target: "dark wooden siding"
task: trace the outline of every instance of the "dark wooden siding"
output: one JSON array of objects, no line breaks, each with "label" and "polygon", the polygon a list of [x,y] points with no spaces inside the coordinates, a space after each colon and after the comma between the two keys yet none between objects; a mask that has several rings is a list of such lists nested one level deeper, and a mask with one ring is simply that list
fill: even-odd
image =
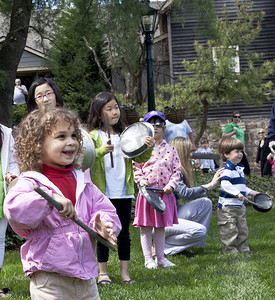
[{"label": "dark wooden siding", "polygon": [[[184,69],[182,63],[183,59],[192,61],[197,56],[193,45],[195,39],[197,39],[195,32],[195,17],[186,17],[185,20],[184,29],[178,18],[176,18],[172,11],[170,11],[171,21],[171,36],[172,58],[173,73],[171,75],[176,81],[180,74],[189,75]],[[255,0],[253,7],[253,12],[264,11],[265,13],[264,19],[262,23],[262,30],[259,36],[251,45],[249,49],[259,52],[263,54],[263,60],[273,60],[275,57],[275,0]],[[260,106],[245,105],[241,100],[235,103],[216,107],[211,107],[209,111],[209,119],[217,119],[228,118],[232,111],[236,110],[240,110],[242,114],[248,117],[254,116],[263,117],[269,117],[273,101],[267,102]],[[218,15],[221,15],[225,4],[229,10],[229,16],[234,18],[236,9],[234,4],[235,0],[214,0],[215,9]],[[246,67],[246,62],[241,60],[240,65],[241,70]],[[199,40],[202,43],[207,41],[199,38]],[[275,83],[275,77],[271,78]]]},{"label": "dark wooden siding", "polygon": [[24,50],[21,58],[19,64],[18,68],[36,67],[40,67],[45,66],[46,63],[44,58],[40,57],[36,55],[26,51],[27,50]]}]

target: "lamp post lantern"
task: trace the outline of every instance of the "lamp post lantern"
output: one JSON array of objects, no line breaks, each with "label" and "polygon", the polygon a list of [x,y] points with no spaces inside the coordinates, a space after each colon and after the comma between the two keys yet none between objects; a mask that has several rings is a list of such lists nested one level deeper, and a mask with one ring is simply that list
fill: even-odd
[{"label": "lamp post lantern", "polygon": [[150,1],[146,1],[149,8],[147,13],[146,15],[142,17],[142,28],[143,34],[145,34],[146,55],[147,69],[147,77],[148,99],[148,111],[156,110],[155,109],[155,105],[154,86],[153,77],[152,56],[152,47],[153,41],[152,37],[155,31],[155,29],[157,14],[158,10],[150,6]]}]

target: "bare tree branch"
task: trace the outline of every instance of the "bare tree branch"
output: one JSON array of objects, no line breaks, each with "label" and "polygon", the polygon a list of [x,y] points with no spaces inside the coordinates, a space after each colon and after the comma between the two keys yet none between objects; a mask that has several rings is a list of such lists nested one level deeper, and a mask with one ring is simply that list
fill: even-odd
[{"label": "bare tree branch", "polygon": [[95,51],[92,46],[89,45],[87,40],[86,37],[83,37],[83,39],[86,45],[92,52],[94,56],[95,60],[96,63],[99,69],[100,74],[102,77],[105,83],[109,85],[110,89],[113,90],[113,88],[112,84],[108,78],[105,72],[101,66],[100,62]]}]

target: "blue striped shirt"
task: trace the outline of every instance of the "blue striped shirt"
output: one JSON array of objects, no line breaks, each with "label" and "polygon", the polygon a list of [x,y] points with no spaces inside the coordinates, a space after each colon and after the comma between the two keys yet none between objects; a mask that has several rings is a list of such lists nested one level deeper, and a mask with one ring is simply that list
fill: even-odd
[{"label": "blue striped shirt", "polygon": [[221,186],[220,184],[221,191],[219,197],[219,205],[243,206],[244,202],[239,200],[236,196],[241,192],[246,198],[252,190],[246,187],[245,181],[244,172],[243,173],[244,167],[240,164],[235,164],[228,160],[227,160],[224,167],[224,171],[223,175],[224,175],[221,179]]}]

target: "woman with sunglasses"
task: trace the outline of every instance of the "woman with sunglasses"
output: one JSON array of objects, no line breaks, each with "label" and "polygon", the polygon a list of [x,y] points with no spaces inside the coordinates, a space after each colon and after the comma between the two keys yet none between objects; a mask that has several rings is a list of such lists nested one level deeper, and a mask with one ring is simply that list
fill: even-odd
[{"label": "woman with sunglasses", "polygon": [[259,138],[260,138],[258,146],[256,159],[255,166],[258,166],[259,160],[261,164],[260,166],[261,168],[261,176],[267,175],[268,176],[272,176],[271,167],[271,165],[267,159],[267,157],[271,151],[268,145],[269,144],[268,140],[266,136],[265,130],[261,128],[260,130],[259,128]]},{"label": "woman with sunglasses", "polygon": [[[242,130],[238,124],[239,122],[240,124],[241,116],[241,115],[239,111],[234,111],[232,114],[232,116],[231,123],[227,124],[224,129],[222,136],[223,139],[228,138],[235,138],[239,139],[244,145],[244,136],[245,132]],[[250,175],[250,167],[245,152],[243,152],[243,157],[240,163],[245,167],[244,171],[245,175]]]}]

